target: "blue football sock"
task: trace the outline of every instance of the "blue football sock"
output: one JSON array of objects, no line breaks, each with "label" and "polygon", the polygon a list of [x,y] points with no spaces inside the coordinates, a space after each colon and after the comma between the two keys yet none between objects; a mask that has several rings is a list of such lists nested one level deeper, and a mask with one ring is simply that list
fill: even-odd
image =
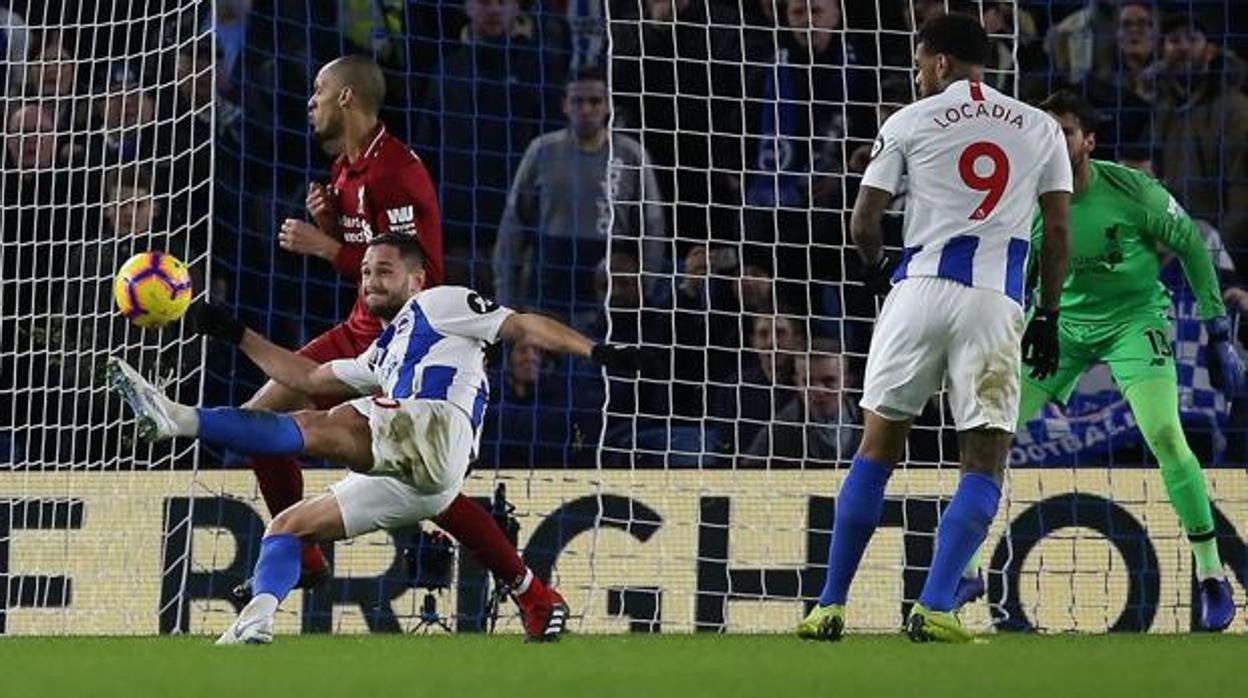
[{"label": "blue football sock", "polygon": [[828,559],[828,567],[824,587],[819,599],[819,605],[845,604],[849,587],[866,547],[878,524],[882,514],[885,487],[893,471],[888,463],[870,460],[857,454],[837,496]]},{"label": "blue football sock", "polygon": [[958,580],[971,557],[984,541],[989,527],[997,512],[1001,493],[1000,487],[993,478],[979,473],[965,473],[961,478],[954,496],[941,518],[937,532],[934,559],[919,600],[926,608],[936,611],[952,611]]},{"label": "blue football sock", "polygon": [[303,435],[296,421],[289,415],[257,410],[227,407],[223,408],[198,408],[199,426],[197,437],[206,442],[250,455],[281,455],[302,453],[304,445]]},{"label": "blue football sock", "polygon": [[255,595],[268,594],[275,596],[281,602],[298,581],[301,570],[301,558],[302,544],[298,537],[290,534],[267,535],[262,541],[260,555],[254,571],[253,591]]}]

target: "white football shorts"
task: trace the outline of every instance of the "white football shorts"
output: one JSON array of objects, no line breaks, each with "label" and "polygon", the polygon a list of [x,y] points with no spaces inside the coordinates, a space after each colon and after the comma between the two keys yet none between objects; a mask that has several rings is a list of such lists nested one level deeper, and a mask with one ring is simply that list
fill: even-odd
[{"label": "white football shorts", "polygon": [[934,277],[909,277],[897,283],[887,297],[873,332],[866,369],[861,406],[891,421],[901,421],[920,415],[927,401],[944,386],[948,391],[948,398],[956,428],[961,431],[984,427],[1014,432],[1019,408],[1023,312],[1019,304],[998,291],[965,286],[955,281]]},{"label": "white football shorts", "polygon": [[460,492],[468,469],[475,437],[469,418],[463,411],[448,402],[436,400],[365,397],[351,401],[350,405],[368,419],[372,436],[373,469],[366,474],[352,473],[329,487],[340,507],[347,537],[354,537],[380,528],[388,530],[408,526],[440,514]]}]

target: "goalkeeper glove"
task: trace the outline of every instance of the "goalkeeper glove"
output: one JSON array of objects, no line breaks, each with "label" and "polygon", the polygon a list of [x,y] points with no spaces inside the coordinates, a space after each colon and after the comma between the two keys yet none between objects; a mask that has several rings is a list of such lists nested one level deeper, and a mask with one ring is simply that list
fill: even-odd
[{"label": "goalkeeper glove", "polygon": [[869,291],[876,295],[886,296],[890,291],[892,286],[892,278],[894,271],[894,265],[888,255],[884,254],[875,263],[864,263],[863,270],[863,282]]},{"label": "goalkeeper glove", "polygon": [[192,330],[198,334],[215,338],[233,345],[238,345],[242,340],[246,327],[241,321],[224,308],[207,302],[200,302],[192,306],[189,314]]},{"label": "goalkeeper glove", "polygon": [[1037,308],[1023,335],[1022,342],[1022,360],[1032,366],[1031,377],[1040,380],[1056,373],[1060,356],[1058,332],[1058,310],[1052,310]]},{"label": "goalkeeper glove", "polygon": [[1229,397],[1241,393],[1245,386],[1245,366],[1231,337],[1231,328],[1229,320],[1225,315],[1205,321],[1205,325],[1208,336],[1208,343],[1205,348],[1205,361],[1211,384]]}]

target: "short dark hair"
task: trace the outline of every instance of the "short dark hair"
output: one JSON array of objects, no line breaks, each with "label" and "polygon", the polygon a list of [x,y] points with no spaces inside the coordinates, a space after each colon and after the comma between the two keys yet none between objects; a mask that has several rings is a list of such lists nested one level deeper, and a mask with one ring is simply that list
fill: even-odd
[{"label": "short dark hair", "polygon": [[600,65],[594,64],[583,66],[572,73],[568,80],[568,84],[593,81],[607,83],[607,75],[605,70]]},{"label": "short dark hair", "polygon": [[1163,19],[1161,26],[1161,35],[1164,36],[1175,32],[1188,30],[1196,32],[1208,37],[1209,33],[1205,25],[1200,18],[1192,14],[1181,12],[1174,12],[1166,15]]},{"label": "short dark hair", "polygon": [[1097,112],[1091,104],[1081,96],[1071,90],[1059,90],[1051,94],[1037,106],[1044,111],[1061,116],[1068,115],[1074,116],[1079,123],[1081,130],[1086,134],[1096,134],[1100,120]]},{"label": "short dark hair", "polygon": [[415,236],[392,233],[387,233],[371,238],[367,244],[368,247],[387,245],[397,248],[403,261],[410,266],[419,265],[422,269],[426,268],[426,255],[421,244]]},{"label": "short dark hair", "polygon": [[974,65],[984,65],[989,48],[989,42],[986,30],[975,18],[955,13],[940,15],[924,23],[917,34],[917,41],[923,44],[929,53],[949,55],[962,62]]}]

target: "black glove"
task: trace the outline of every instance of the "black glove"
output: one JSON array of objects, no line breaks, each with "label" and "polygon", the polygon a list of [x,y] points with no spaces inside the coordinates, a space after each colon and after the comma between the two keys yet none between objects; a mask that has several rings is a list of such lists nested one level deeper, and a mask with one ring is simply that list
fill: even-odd
[{"label": "black glove", "polygon": [[1060,356],[1058,333],[1058,311],[1037,308],[1023,335],[1022,342],[1022,361],[1032,367],[1030,377],[1040,380],[1056,373]]},{"label": "black glove", "polygon": [[887,254],[883,254],[874,264],[863,263],[863,283],[872,294],[884,296],[890,292],[892,285],[892,278],[894,271],[894,264]]},{"label": "black glove", "polygon": [[188,315],[193,331],[199,334],[215,338],[233,345],[240,344],[246,328],[242,322],[223,307],[204,302],[199,302],[192,306]]},{"label": "black glove", "polygon": [[591,360],[595,363],[604,367],[611,373],[628,374],[637,374],[642,368],[642,359],[640,349],[635,346],[628,346],[603,343],[597,343],[591,351]]}]

